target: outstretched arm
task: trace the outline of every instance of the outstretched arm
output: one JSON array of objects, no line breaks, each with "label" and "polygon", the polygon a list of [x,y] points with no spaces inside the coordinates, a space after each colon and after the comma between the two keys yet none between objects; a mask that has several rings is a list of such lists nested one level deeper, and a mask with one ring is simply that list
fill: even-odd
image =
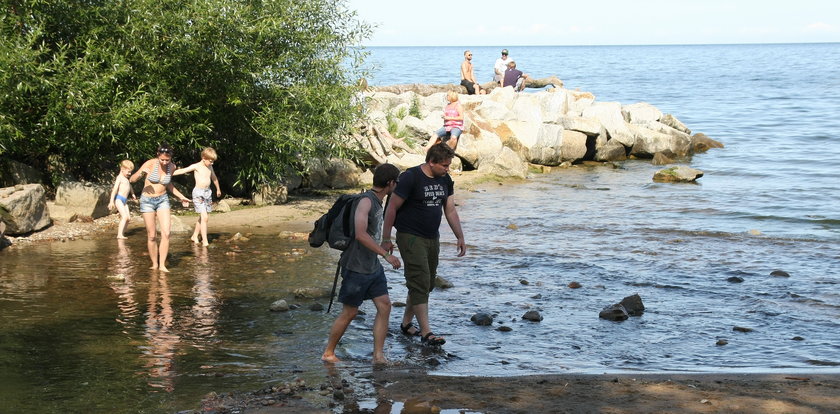
[{"label": "outstretched arm", "polygon": [[139,180],[139,179],[142,175],[146,174],[149,169],[150,165],[150,163],[154,160],[147,160],[134,174],[133,173],[129,179],[130,182],[133,183]]},{"label": "outstretched arm", "polygon": [[196,169],[197,164],[193,164],[185,168],[177,169],[173,172],[172,176],[185,174],[193,171]]},{"label": "outstretched arm", "polygon": [[464,256],[466,252],[466,247],[463,233],[460,222],[459,216],[455,207],[455,202],[453,196],[448,196],[444,208],[444,214],[449,225],[457,239],[458,257]]}]

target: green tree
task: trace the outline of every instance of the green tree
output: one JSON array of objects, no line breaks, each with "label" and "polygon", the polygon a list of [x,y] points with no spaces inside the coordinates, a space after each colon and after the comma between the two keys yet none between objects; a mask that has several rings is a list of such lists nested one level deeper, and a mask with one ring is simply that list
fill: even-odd
[{"label": "green tree", "polygon": [[363,75],[359,68],[365,53],[357,47],[370,31],[341,0],[3,0],[0,21],[0,155],[25,162],[45,171],[56,165],[81,178],[94,179],[112,175],[116,162],[124,158],[142,161],[153,156],[158,143],[171,143],[181,164],[194,161],[202,146],[214,146],[220,154],[222,170],[232,171],[239,187],[253,187],[302,169],[307,159],[330,156],[351,157],[356,149],[344,138],[360,115],[358,106],[353,104],[355,79]]}]

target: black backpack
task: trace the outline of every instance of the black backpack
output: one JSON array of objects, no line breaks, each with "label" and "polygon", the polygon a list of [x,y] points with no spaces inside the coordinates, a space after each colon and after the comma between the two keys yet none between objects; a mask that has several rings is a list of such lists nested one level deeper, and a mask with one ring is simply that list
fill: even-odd
[{"label": "black backpack", "polygon": [[[355,228],[354,223],[356,206],[365,193],[340,195],[328,212],[315,221],[313,230],[309,233],[308,240],[311,247],[321,247],[326,241],[331,248],[345,251],[355,238]],[[337,282],[341,267],[339,259],[336,270],[328,307],[326,313],[330,312],[337,285]]]},{"label": "black backpack", "polygon": [[308,240],[311,247],[321,247],[326,241],[331,248],[343,251],[347,249],[355,237],[355,228],[354,224],[355,210],[359,200],[364,196],[364,193],[346,194],[340,196],[329,210],[317,220],[315,221],[313,230],[309,233]]}]

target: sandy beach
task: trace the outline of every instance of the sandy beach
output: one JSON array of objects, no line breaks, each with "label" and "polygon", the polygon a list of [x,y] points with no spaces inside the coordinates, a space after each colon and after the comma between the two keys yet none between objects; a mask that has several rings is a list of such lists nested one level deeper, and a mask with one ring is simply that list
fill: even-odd
[{"label": "sandy beach", "polygon": [[[491,413],[787,413],[819,413],[840,412],[840,375],[814,375],[806,372],[786,374],[733,373],[703,374],[645,374],[559,375],[504,377],[448,377],[435,375],[423,369],[401,366],[380,368],[362,372],[337,366],[334,378],[321,385],[308,384],[297,387],[278,386],[260,391],[209,390],[204,401],[196,402],[196,412],[299,413],[361,412],[396,413],[470,412]],[[210,220],[211,233],[275,233],[284,231],[302,234],[309,231],[314,220],[329,208],[334,196],[293,196],[287,204],[262,207],[242,207],[226,213],[213,213]],[[113,215],[88,223],[57,223],[44,231],[14,240],[13,248],[25,248],[28,243],[69,242],[78,238],[101,237],[115,230],[119,216]],[[456,177],[457,191],[481,190],[509,184],[486,180],[477,175],[467,173]],[[180,221],[188,228],[195,223],[196,215],[178,214]],[[136,231],[143,226],[138,216],[130,224]],[[376,406],[364,405],[365,401],[374,401]]]}]

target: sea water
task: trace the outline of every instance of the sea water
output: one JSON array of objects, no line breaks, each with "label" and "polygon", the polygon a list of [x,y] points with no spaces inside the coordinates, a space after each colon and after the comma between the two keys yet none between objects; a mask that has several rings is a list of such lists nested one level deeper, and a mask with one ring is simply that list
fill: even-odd
[{"label": "sea water", "polygon": [[[508,47],[522,70],[536,77],[559,76],[568,88],[591,91],[599,101],[647,102],[726,145],[683,162],[706,173],[696,184],[660,184],[650,180],[657,168],[642,160],[622,162],[615,166],[576,166],[518,181],[476,185],[455,194],[468,246],[467,256],[457,259],[452,233],[443,222],[440,272],[455,287],[433,292],[430,305],[433,329],[449,341],[440,351],[428,351],[398,332],[402,308],[393,308],[386,352],[390,359],[445,375],[506,375],[555,373],[648,372],[838,372],[840,364],[840,225],[838,155],[840,148],[839,44],[761,45],[574,47]],[[298,376],[313,384],[325,377],[319,358],[334,315],[308,309],[326,299],[295,299],[293,289],[308,286],[330,287],[336,255],[327,249],[309,249],[303,241],[277,237],[284,228],[258,228],[250,241],[225,243],[232,235],[216,232],[210,249],[192,246],[185,235],[174,235],[169,274],[149,271],[143,228],[136,222],[123,244],[108,236],[0,251],[0,403],[6,410],[164,412],[197,407],[197,400],[210,391],[253,390]],[[457,83],[462,48],[371,48],[370,62],[379,66],[369,84]],[[370,369],[372,306],[365,303],[337,352],[355,370]],[[600,309],[632,294],[640,294],[647,312],[620,323],[597,318]],[[489,79],[498,48],[473,48],[478,78]],[[387,270],[392,300],[406,300],[401,271]],[[289,313],[268,312],[268,306],[279,298],[302,306]],[[469,318],[479,311],[495,316],[493,326],[475,326]],[[540,323],[521,319],[528,310],[541,312]],[[790,277],[770,276],[773,270],[784,270]]]}]

